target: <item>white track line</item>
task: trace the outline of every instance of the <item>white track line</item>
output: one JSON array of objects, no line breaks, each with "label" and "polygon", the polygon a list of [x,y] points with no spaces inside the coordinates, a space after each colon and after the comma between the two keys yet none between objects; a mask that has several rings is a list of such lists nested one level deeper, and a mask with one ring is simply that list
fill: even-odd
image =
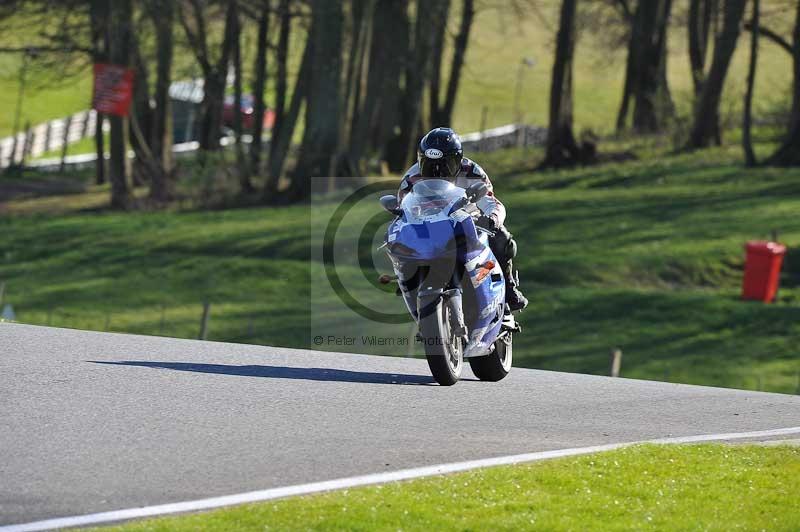
[{"label": "white track line", "polygon": [[103,524],[133,519],[213,509],[222,507],[341,489],[465,471],[480,468],[530,462],[613,450],[634,445],[650,443],[661,444],[681,444],[714,441],[763,438],[800,434],[800,427],[780,429],[667,438],[529,453],[401,470],[263,490],[205,499],[53,519],[0,527],[0,532],[25,532]]}]

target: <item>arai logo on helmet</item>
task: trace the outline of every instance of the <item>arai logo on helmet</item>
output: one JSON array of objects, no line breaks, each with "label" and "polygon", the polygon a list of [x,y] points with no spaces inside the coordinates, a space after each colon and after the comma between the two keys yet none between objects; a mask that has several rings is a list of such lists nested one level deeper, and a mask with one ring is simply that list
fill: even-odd
[{"label": "arai logo on helmet", "polygon": [[437,149],[431,148],[426,150],[425,151],[425,156],[430,159],[439,159],[443,157],[443,152]]}]

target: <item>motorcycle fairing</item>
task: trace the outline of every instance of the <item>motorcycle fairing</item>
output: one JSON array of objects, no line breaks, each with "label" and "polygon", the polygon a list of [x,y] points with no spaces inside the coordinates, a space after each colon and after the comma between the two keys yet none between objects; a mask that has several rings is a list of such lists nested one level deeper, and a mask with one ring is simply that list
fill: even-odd
[{"label": "motorcycle fairing", "polygon": [[485,355],[489,352],[500,330],[505,304],[505,284],[500,266],[489,245],[487,233],[477,231],[473,218],[469,216],[458,222],[466,236],[465,243],[466,250],[463,261],[465,273],[469,278],[474,289],[476,306],[480,311],[476,319],[469,325],[470,335],[469,342],[464,351],[465,358]]},{"label": "motorcycle fairing", "polygon": [[464,358],[486,355],[490,350],[501,328],[505,297],[505,287],[501,269],[489,246],[486,234],[477,231],[473,218],[459,210],[452,214],[445,211],[447,216],[432,216],[427,220],[414,219],[404,208],[404,214],[390,225],[387,234],[388,251],[398,278],[407,308],[414,319],[418,321],[417,288],[414,277],[420,265],[434,263],[457,272],[456,264],[463,265],[464,278],[468,277],[474,292],[474,303],[479,311],[474,313],[476,317],[467,326],[469,330],[469,341],[464,352]]}]

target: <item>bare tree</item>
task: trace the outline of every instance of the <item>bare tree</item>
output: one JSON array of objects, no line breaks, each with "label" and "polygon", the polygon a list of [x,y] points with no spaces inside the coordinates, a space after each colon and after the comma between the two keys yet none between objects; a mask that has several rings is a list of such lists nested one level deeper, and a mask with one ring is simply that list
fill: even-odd
[{"label": "bare tree", "polygon": [[633,121],[634,131],[649,133],[660,131],[674,114],[674,108],[668,87],[666,71],[667,57],[667,29],[672,7],[672,0],[642,0],[637,3],[634,16],[630,20],[631,28],[628,49],[625,86],[622,103],[617,121],[617,129],[622,131],[627,125],[630,100],[634,100]]},{"label": "bare tree", "polygon": [[[133,105],[129,123],[130,140],[135,156],[133,164],[133,181],[136,186],[150,184],[149,197],[154,203],[166,203],[174,197],[174,176],[172,154],[172,128],[171,105],[169,95],[174,48],[173,34],[174,12],[173,2],[167,0],[147,0],[142,3],[141,17],[137,17],[135,30],[130,39],[130,52],[135,70],[135,79]],[[140,35],[149,35],[150,29],[154,30],[154,58],[142,47],[150,40]],[[150,68],[155,62],[155,85],[150,83],[151,75]]]},{"label": "bare tree", "polygon": [[744,102],[742,133],[742,140],[745,157],[746,165],[751,167],[757,164],[751,136],[752,112],[752,105],[754,89],[758,52],[760,17],[760,0],[753,0],[753,11],[751,41],[750,60],[747,81],[747,87]]},{"label": "bare tree", "polygon": [[349,27],[350,39],[345,78],[344,92],[346,116],[345,125],[351,125],[354,109],[358,109],[361,81],[368,41],[371,17],[369,16],[374,10],[374,0],[350,0],[350,14]]},{"label": "bare tree", "polygon": [[551,81],[548,134],[545,159],[541,165],[542,168],[567,166],[579,162],[581,158],[581,151],[575,139],[573,132],[573,63],[576,37],[575,32],[575,24],[577,4],[577,0],[562,0],[560,14],[559,27],[556,40],[556,50]]},{"label": "bare tree", "polygon": [[201,106],[200,137],[200,149],[205,150],[219,150],[220,142],[224,97],[228,68],[238,34],[236,11],[229,1],[222,6],[225,13],[225,22],[220,51],[216,59],[212,57],[208,24],[210,0],[182,0],[178,3],[179,9],[179,17],[189,44],[202,71],[204,84],[204,96]]},{"label": "bare tree", "polygon": [[267,177],[262,195],[265,201],[274,201],[278,188],[278,180],[283,170],[284,162],[294,131],[295,124],[303,102],[305,88],[304,83],[309,69],[310,55],[310,49],[307,44],[304,52],[300,71],[292,98],[292,102],[287,113],[286,108],[288,81],[287,61],[289,49],[289,40],[291,32],[290,0],[281,0],[278,10],[280,21],[278,44],[276,49],[275,100],[275,121],[272,129],[271,140],[269,148],[269,160]]},{"label": "bare tree", "polygon": [[687,31],[689,56],[694,89],[695,99],[699,101],[705,76],[705,66],[712,19],[716,16],[718,0],[689,0],[688,26]]},{"label": "bare tree", "polygon": [[312,64],[308,89],[305,129],[298,162],[292,181],[290,200],[299,201],[307,199],[311,192],[311,177],[332,176],[339,140],[339,120],[341,115],[340,86],[342,67],[342,31],[343,19],[342,0],[312,0],[312,24],[310,38],[313,44],[312,55]]},{"label": "bare tree", "polygon": [[401,80],[405,67],[404,63],[409,45],[409,35],[408,6],[406,0],[382,0],[375,3],[372,15],[372,35],[366,71],[365,92],[355,113],[348,153],[349,160],[358,168],[366,153],[380,157],[400,118],[398,110],[401,97]]},{"label": "bare tree", "polygon": [[447,33],[447,23],[449,16],[450,0],[433,0],[429,8],[431,13],[432,55],[432,62],[430,70],[429,89],[429,114],[430,126],[446,125],[439,121],[443,114],[443,106],[441,102],[442,66],[445,50],[445,37]]},{"label": "bare tree", "polygon": [[258,18],[257,22],[258,28],[257,46],[252,86],[253,98],[253,114],[252,137],[250,148],[250,166],[253,173],[260,175],[263,146],[263,126],[266,109],[264,94],[267,80],[267,67],[268,37],[270,17],[270,0],[260,0],[257,5],[258,9]]},{"label": "bare tree", "polygon": [[441,95],[442,90],[443,76],[442,69],[445,47],[445,39],[449,14],[450,0],[433,0],[425,13],[428,14],[430,30],[432,37],[432,63],[430,67],[429,96],[429,111],[431,126],[449,126],[451,123],[465,58],[475,14],[475,7],[474,0],[463,0],[459,30],[454,39],[452,62],[443,100]]},{"label": "bare tree", "polygon": [[[297,122],[308,92],[309,78],[311,74],[313,57],[313,43],[311,39],[307,39],[300,67],[292,95],[291,101],[286,111],[276,112],[276,119],[270,148],[269,175],[263,194],[264,200],[268,202],[274,202],[278,201],[277,193],[278,189],[278,180],[282,173]],[[299,188],[296,184],[294,188]]]},{"label": "bare tree", "polygon": [[735,50],[740,33],[741,24],[747,0],[725,0],[723,9],[724,17],[722,30],[716,40],[713,59],[709,73],[703,85],[701,95],[696,107],[693,127],[686,148],[691,149],[697,149],[706,147],[719,140],[720,135],[719,116],[719,109],[723,87],[732,56]]},{"label": "bare tree", "polygon": [[151,131],[153,114],[151,106],[152,99],[150,92],[150,75],[148,65],[142,52],[139,36],[144,30],[143,21],[137,17],[134,23],[134,30],[131,34],[130,43],[130,52],[135,73],[135,81],[133,89],[133,100],[129,123],[129,137],[135,156],[132,167],[132,180],[134,187],[142,186],[151,181],[151,175],[157,171],[157,164],[150,148],[151,139],[146,135]]},{"label": "bare tree", "polygon": [[409,48],[409,56],[406,62],[405,77],[405,86],[401,104],[402,110],[400,130],[394,150],[387,154],[387,160],[392,170],[402,170],[407,163],[409,158],[414,154],[417,141],[419,120],[422,109],[423,94],[431,67],[431,53],[434,37],[429,27],[430,13],[418,3],[416,12],[412,44]]},{"label": "bare tree", "polygon": [[800,166],[800,2],[798,2],[794,25],[792,45],[793,75],[792,105],[787,135],[779,149],[765,161],[769,164],[781,166]]},{"label": "bare tree", "polygon": [[[130,173],[130,168],[127,157],[128,137],[128,117],[111,115],[109,119],[110,123],[110,165],[109,169],[111,186],[111,207],[115,209],[128,209],[131,205],[131,197],[128,184]],[[130,66],[130,50],[132,42],[132,21],[133,9],[131,0],[116,0],[110,3],[108,22],[109,26],[109,57],[114,64],[122,66]]]},{"label": "bare tree", "polygon": [[442,110],[441,115],[436,117],[435,122],[440,125],[450,125],[452,121],[452,116],[455,104],[470,35],[475,13],[474,0],[464,0],[462,8],[462,16],[459,30],[454,42],[454,52],[450,76],[448,82],[445,100]]},{"label": "bare tree", "polygon": [[[91,30],[92,61],[96,63],[108,62],[109,35],[108,30],[109,3],[103,0],[91,0],[89,4],[89,14]],[[106,183],[105,172],[105,154],[103,126],[105,119],[103,113],[97,112],[94,135],[96,160],[95,164],[96,184],[100,185]]]},{"label": "bare tree", "polygon": [[171,102],[168,91],[172,81],[172,70],[174,47],[174,39],[173,28],[175,16],[174,2],[170,0],[149,0],[145,5],[155,30],[156,44],[156,79],[153,98],[154,105],[151,123],[150,142],[151,151],[155,160],[156,170],[151,177],[150,198],[157,202],[166,202],[173,199],[175,192],[174,187],[173,136]]},{"label": "bare tree", "polygon": [[238,0],[228,0],[227,21],[226,26],[230,25],[230,30],[233,37],[232,50],[233,80],[234,91],[233,106],[233,125],[236,160],[236,173],[238,177],[240,188],[240,192],[244,197],[252,194],[255,190],[250,179],[250,171],[243,143],[243,120],[242,116],[243,96],[243,83],[241,37],[242,31]]}]

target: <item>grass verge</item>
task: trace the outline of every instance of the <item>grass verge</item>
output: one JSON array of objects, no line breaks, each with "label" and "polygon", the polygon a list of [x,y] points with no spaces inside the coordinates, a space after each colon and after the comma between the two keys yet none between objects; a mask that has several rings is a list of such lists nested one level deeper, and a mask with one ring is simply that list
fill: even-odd
[{"label": "grass verge", "polygon": [[800,525],[800,508],[795,497],[800,490],[800,448],[787,446],[771,447],[712,445],[670,446],[644,445],[598,454],[539,463],[477,470],[470,472],[249,505],[199,514],[142,521],[105,529],[123,532],[174,530],[532,530],[796,530]]}]

